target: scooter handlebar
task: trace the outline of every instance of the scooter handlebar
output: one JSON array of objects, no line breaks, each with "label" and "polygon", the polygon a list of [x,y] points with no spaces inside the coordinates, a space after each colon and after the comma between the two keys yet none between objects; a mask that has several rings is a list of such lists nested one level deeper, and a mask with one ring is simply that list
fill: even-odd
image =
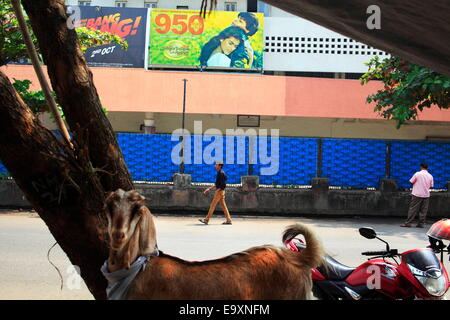
[{"label": "scooter handlebar", "polygon": [[394,256],[398,255],[398,250],[396,249],[392,249],[389,251],[371,251],[363,252],[360,254],[367,256]]},{"label": "scooter handlebar", "polygon": [[363,252],[360,254],[367,256],[381,256],[389,254],[389,252],[387,251],[366,251],[368,252]]}]

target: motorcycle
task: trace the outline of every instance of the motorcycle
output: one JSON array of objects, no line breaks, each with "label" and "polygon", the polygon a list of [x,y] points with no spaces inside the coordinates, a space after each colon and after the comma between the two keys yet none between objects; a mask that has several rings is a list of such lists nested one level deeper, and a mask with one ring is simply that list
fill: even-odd
[{"label": "motorcycle", "polygon": [[[386,249],[382,251],[372,251],[362,252],[362,255],[370,257],[367,261],[355,268],[344,265],[328,255],[325,255],[322,265],[312,270],[313,288],[313,293],[319,300],[382,300],[405,299],[443,299],[449,287],[449,278],[443,263],[444,252],[450,253],[450,245],[446,248],[442,240],[450,240],[450,220],[444,219],[433,225],[427,234],[429,238],[430,245],[426,248],[409,250],[400,254],[397,249],[391,249],[387,242],[378,237],[374,229],[365,227],[359,229],[360,235],[368,239],[377,239],[385,243]],[[286,240],[285,245],[290,250],[299,252],[307,246],[299,237]],[[437,252],[442,256],[440,261],[436,256]],[[441,227],[435,227],[439,222]],[[442,238],[443,234],[447,238]]]}]

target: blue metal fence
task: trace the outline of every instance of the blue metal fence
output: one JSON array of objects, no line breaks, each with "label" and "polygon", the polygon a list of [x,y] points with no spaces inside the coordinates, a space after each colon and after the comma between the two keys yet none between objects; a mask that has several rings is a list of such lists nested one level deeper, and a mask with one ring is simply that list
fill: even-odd
[{"label": "blue metal fence", "polygon": [[377,187],[380,179],[385,178],[386,146],[386,142],[379,140],[345,139],[323,139],[322,172],[323,177],[329,177],[330,185],[335,186],[355,187],[360,188]]},{"label": "blue metal fence", "polygon": [[278,165],[274,161],[275,153],[272,147],[272,141],[268,138],[268,149],[271,151],[267,153],[272,157],[270,164],[261,164],[259,157],[258,162],[254,167],[253,173],[260,176],[260,184],[281,185],[309,185],[312,178],[316,176],[317,156],[317,138],[303,138],[279,137],[279,156],[278,172],[273,175],[260,175],[261,169],[266,168],[267,171],[274,171]]},{"label": "blue metal fence", "polygon": [[146,134],[142,134],[118,133],[118,141],[133,180],[138,181],[154,181],[167,182],[172,181],[172,177],[173,173],[178,172],[178,166],[172,163],[171,158],[171,153],[174,142],[171,141],[171,135],[167,134],[150,135]]},{"label": "blue metal fence", "polygon": [[[213,164],[216,157],[224,161],[229,183],[240,183],[240,177],[249,174],[260,175],[260,184],[295,185],[309,185],[312,178],[319,175],[330,179],[330,185],[335,186],[363,188],[377,188],[379,180],[386,177],[386,172],[390,172],[390,178],[397,180],[400,188],[410,188],[409,178],[418,170],[419,163],[423,161],[428,163],[430,173],[434,176],[435,188],[443,189],[450,180],[450,142],[410,141],[389,141],[385,140],[281,137],[276,141],[262,137],[255,137],[253,152],[249,152],[250,137],[239,136],[228,137],[192,135],[185,142],[185,150],[186,162],[184,172],[192,175],[192,181],[211,183],[215,180],[215,172]],[[168,134],[151,134],[117,133],[118,141],[131,174],[134,181],[147,181],[170,182],[174,173],[179,172],[179,164],[175,160],[179,152],[180,143],[178,138]],[[7,172],[0,162],[0,174]],[[391,150],[387,159],[387,150]],[[317,148],[320,142],[321,148]]]},{"label": "blue metal fence", "polygon": [[248,170],[249,154],[248,146],[249,138],[244,136],[240,137],[233,136],[229,137],[206,135],[191,135],[190,140],[191,151],[185,166],[185,173],[191,174],[193,182],[215,182],[216,172],[213,165],[217,156],[227,165],[224,169],[227,175],[227,182],[233,184],[240,183],[240,177],[247,174]]},{"label": "blue metal fence", "polygon": [[441,189],[445,188],[446,182],[450,180],[450,143],[442,142],[412,141],[392,141],[391,166],[391,178],[397,180],[399,187],[403,188],[407,188],[411,186],[409,180],[415,172],[419,171],[419,164],[423,161],[428,163],[428,170],[433,175],[435,188]]}]

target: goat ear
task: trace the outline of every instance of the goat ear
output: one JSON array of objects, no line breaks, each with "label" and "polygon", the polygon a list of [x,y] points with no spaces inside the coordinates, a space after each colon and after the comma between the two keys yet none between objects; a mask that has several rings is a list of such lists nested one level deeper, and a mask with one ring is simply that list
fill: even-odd
[{"label": "goat ear", "polygon": [[149,254],[153,252],[156,246],[156,232],[152,216],[148,208],[144,206],[142,206],[139,211],[142,216],[139,226],[140,230],[139,235],[139,248],[142,255]]},{"label": "goat ear", "polygon": [[140,207],[145,205],[146,198],[138,192],[134,190],[130,192],[128,198],[129,201],[134,203],[137,207]]},{"label": "goat ear", "polygon": [[144,201],[145,199],[145,197],[138,192],[139,191],[133,190],[129,192],[129,197],[127,198],[131,201]]}]

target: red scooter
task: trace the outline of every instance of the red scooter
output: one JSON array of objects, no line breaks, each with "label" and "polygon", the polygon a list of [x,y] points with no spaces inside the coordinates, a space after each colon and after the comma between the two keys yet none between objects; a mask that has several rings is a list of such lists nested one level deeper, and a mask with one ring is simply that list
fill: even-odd
[{"label": "red scooter", "polygon": [[[447,272],[443,264],[443,253],[450,251],[450,244],[446,249],[441,239],[429,235],[430,244],[428,248],[411,250],[401,253],[396,249],[391,249],[386,241],[380,239],[372,228],[360,228],[359,233],[364,237],[370,239],[378,239],[386,244],[386,251],[361,252],[364,256],[373,256],[356,268],[345,266],[328,255],[324,259],[324,263],[316,269],[312,269],[313,293],[318,299],[329,300],[363,300],[406,299],[443,299],[449,287],[449,280]],[[293,251],[302,251],[306,246],[300,238],[293,238],[285,242],[286,247]],[[436,257],[435,253],[441,253],[441,261]]]}]

